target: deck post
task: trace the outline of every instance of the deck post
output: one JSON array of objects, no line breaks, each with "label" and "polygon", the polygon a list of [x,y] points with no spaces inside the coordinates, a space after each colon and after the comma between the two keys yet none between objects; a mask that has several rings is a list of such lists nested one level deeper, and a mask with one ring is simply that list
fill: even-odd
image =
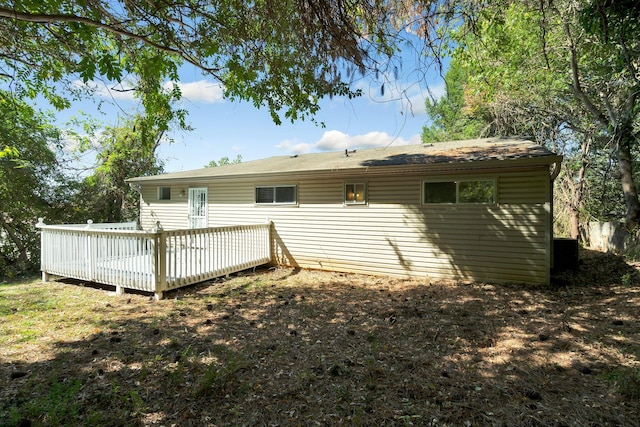
[{"label": "deck post", "polygon": [[[97,280],[95,278],[97,250],[95,252],[92,246],[94,240],[90,234],[87,234],[87,243],[86,254],[87,260],[89,264],[89,277],[93,280]],[[93,220],[89,219],[85,228],[88,230],[92,228]]]},{"label": "deck post", "polygon": [[166,232],[159,228],[156,232],[156,247],[157,253],[155,258],[156,260],[157,273],[154,293],[156,301],[163,299],[163,294],[167,287],[167,276],[166,278],[167,267],[166,263],[167,261]]},{"label": "deck post", "polygon": [[268,216],[266,219],[266,223],[268,224],[268,228],[266,236],[266,243],[268,250],[269,262],[273,262],[275,258],[275,245],[273,241],[273,224],[270,218]]},{"label": "deck post", "polygon": [[[40,249],[41,247],[41,253],[40,257],[41,261],[41,265],[43,264],[42,260],[45,260],[45,252],[46,254],[45,241],[44,232],[39,230],[41,243]],[[45,283],[49,281],[50,277],[48,272],[42,269],[42,282]],[[44,218],[40,217],[38,219],[38,223],[36,224],[36,228],[41,228],[46,225],[44,222]]]}]

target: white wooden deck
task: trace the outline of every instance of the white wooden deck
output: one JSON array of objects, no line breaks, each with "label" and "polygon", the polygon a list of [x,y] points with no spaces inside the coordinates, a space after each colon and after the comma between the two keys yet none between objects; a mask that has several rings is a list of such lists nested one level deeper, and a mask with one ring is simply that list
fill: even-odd
[{"label": "white wooden deck", "polygon": [[143,231],[135,229],[135,223],[97,224],[46,225],[41,220],[37,226],[41,231],[41,268],[44,281],[48,281],[51,275],[78,279],[116,286],[116,290],[133,289],[152,292],[161,299],[165,291],[200,282],[271,262],[270,223],[181,230],[171,230]]}]

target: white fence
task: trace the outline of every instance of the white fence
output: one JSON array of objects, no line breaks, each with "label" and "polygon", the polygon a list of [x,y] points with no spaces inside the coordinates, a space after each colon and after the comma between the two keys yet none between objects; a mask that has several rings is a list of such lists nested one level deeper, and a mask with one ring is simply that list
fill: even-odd
[{"label": "white fence", "polygon": [[589,222],[585,231],[584,240],[587,247],[604,252],[608,252],[618,254],[625,254],[631,251],[636,251],[640,245],[640,239],[637,233],[630,233],[626,228],[623,222]]},{"label": "white fence", "polygon": [[44,282],[48,280],[50,275],[68,277],[116,286],[118,292],[125,288],[154,292],[158,298],[166,291],[261,265],[271,261],[270,223],[181,230],[171,230],[143,231],[135,229],[135,223],[97,224],[45,225],[41,219],[37,226],[41,231],[41,267]]}]

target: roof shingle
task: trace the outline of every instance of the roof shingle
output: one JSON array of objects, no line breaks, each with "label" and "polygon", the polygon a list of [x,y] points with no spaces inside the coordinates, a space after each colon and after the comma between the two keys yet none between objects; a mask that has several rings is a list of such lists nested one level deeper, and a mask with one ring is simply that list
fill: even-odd
[{"label": "roof shingle", "polygon": [[220,167],[213,167],[146,177],[131,178],[129,182],[138,182],[177,179],[200,179],[210,177],[232,177],[293,172],[328,171],[366,169],[379,167],[414,166],[421,165],[525,159],[548,157],[549,163],[555,163],[559,157],[545,148],[536,144],[529,140],[512,138],[488,138],[481,139],[424,144],[407,145],[336,152],[313,153],[290,156],[279,156]]}]

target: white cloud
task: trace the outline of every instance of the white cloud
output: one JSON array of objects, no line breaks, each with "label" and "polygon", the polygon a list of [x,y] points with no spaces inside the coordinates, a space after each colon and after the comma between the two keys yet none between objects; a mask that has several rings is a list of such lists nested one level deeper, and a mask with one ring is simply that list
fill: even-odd
[{"label": "white cloud", "polygon": [[[223,94],[224,89],[222,84],[210,82],[205,80],[185,83],[181,82],[174,83],[181,89],[182,99],[192,102],[217,103],[224,101]],[[112,99],[118,101],[134,101],[134,83],[129,82],[108,84],[101,81],[91,81],[85,82],[77,80],[73,83],[76,87],[89,90],[100,97]],[[174,84],[173,82],[167,82],[162,86],[166,90],[170,90]]]},{"label": "white cloud", "polygon": [[[225,89],[221,83],[216,83],[205,80],[200,80],[193,82],[185,83],[181,82],[177,82],[177,84],[180,89],[182,96],[182,98],[191,102],[195,102],[216,103],[224,101],[223,93]],[[165,89],[171,89],[173,82],[168,82],[164,84]]]},{"label": "white cloud", "polygon": [[62,146],[62,152],[68,153],[77,152],[82,145],[85,150],[93,150],[99,148],[101,145],[100,141],[104,134],[104,129],[97,129],[93,135],[71,131],[63,131]]},{"label": "white cloud", "polygon": [[438,99],[444,95],[445,91],[444,82],[435,82],[426,87],[422,83],[396,80],[388,77],[385,82],[363,82],[355,86],[356,89],[362,89],[364,96],[371,104],[388,104],[395,107],[400,113],[412,116],[426,115],[425,103],[427,99]]},{"label": "white cloud", "polygon": [[80,89],[86,89],[101,97],[113,99],[119,101],[134,101],[134,94],[133,85],[128,83],[116,83],[109,85],[101,81],[89,81],[85,83],[81,80],[77,80],[72,83]]},{"label": "white cloud", "polygon": [[298,142],[294,140],[286,140],[276,145],[276,148],[292,153],[296,154],[300,154],[310,152],[313,148],[313,144]]},{"label": "white cloud", "polygon": [[296,141],[286,140],[277,145],[276,148],[295,154],[302,154],[317,151],[333,151],[381,147],[385,147],[391,145],[407,145],[420,143],[420,135],[417,134],[407,139],[390,135],[385,132],[371,132],[361,135],[351,136],[340,131],[334,130],[325,132],[319,140],[313,143],[305,143]]},{"label": "white cloud", "polygon": [[410,114],[419,115],[426,115],[426,100],[438,100],[445,95],[445,87],[444,82],[430,86],[426,89],[422,89],[411,93],[407,93],[407,98],[403,101],[406,108]]},{"label": "white cloud", "polygon": [[445,95],[446,91],[446,87],[444,81],[443,81],[436,85],[434,85],[429,87],[431,95],[435,100],[439,100],[441,97]]}]

